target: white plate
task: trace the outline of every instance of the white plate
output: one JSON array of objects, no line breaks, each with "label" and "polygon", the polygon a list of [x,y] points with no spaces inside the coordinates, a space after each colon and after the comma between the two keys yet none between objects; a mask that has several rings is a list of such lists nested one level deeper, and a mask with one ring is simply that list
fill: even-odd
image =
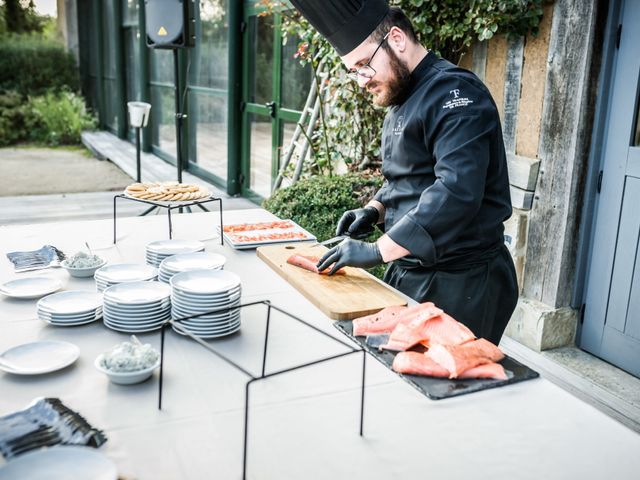
[{"label": "white plate", "polygon": [[64,324],[65,323],[71,323],[88,321],[97,319],[102,317],[102,312],[97,312],[93,314],[84,316],[80,316],[71,318],[64,318],[46,315],[39,312],[37,317],[45,321]]},{"label": "white plate", "polygon": [[164,308],[168,307],[171,303],[170,297],[167,298],[146,303],[138,303],[134,304],[117,302],[107,298],[104,304],[110,307],[116,307],[114,308],[130,311],[144,311],[155,308]]},{"label": "white plate", "polygon": [[241,317],[237,314],[225,317],[207,317],[205,316],[195,317],[185,314],[181,314],[178,312],[172,312],[172,320],[179,320],[183,322],[187,322],[186,324],[203,328],[218,327],[237,320]]},{"label": "white plate", "polygon": [[155,326],[148,328],[142,328],[128,327],[130,326],[125,327],[121,327],[110,323],[104,322],[104,325],[109,329],[123,333],[145,333],[155,331],[162,327],[161,323]]},{"label": "white plate", "polygon": [[157,269],[148,265],[142,264],[116,264],[103,267],[96,271],[95,276],[96,280],[106,281],[107,282],[118,283],[138,281],[148,280],[158,275]]},{"label": "white plate", "polygon": [[55,446],[53,447],[40,449],[23,454],[7,463],[0,471],[0,480],[14,480],[18,479],[41,480],[64,479],[103,480],[116,480],[118,475],[116,466],[111,460],[94,448],[74,446]]},{"label": "white plate", "polygon": [[169,256],[179,254],[203,251],[205,246],[201,241],[173,239],[171,240],[161,240],[152,242],[146,245],[146,249],[147,253],[156,253],[154,254]]},{"label": "white plate", "polygon": [[52,312],[38,308],[37,311],[38,315],[45,316],[49,318],[58,318],[63,320],[68,319],[84,318],[89,316],[93,316],[97,314],[101,314],[103,308],[99,306],[99,308],[85,312],[69,314],[64,314]]},{"label": "white plate", "polygon": [[160,271],[167,273],[175,273],[194,270],[207,269],[222,269],[226,261],[226,256],[217,253],[205,252],[192,253],[173,255],[163,260],[160,266]]},{"label": "white plate", "polygon": [[27,299],[36,299],[55,292],[62,287],[62,283],[58,279],[47,277],[29,277],[9,281],[0,286],[0,293],[12,298]]},{"label": "white plate", "polygon": [[207,309],[207,308],[200,309],[194,308],[185,308],[174,305],[171,311],[183,316],[194,315],[198,315],[202,313],[206,313],[202,318],[220,318],[227,317],[234,314],[240,310],[239,308],[230,309],[226,311],[223,311],[211,313],[207,313],[213,310],[218,310],[214,308]]},{"label": "white plate", "polygon": [[133,322],[119,321],[112,319],[107,319],[103,322],[116,328],[124,328],[122,329],[131,328],[141,329],[144,328],[156,328],[164,323],[165,320],[169,320],[169,317],[163,319],[151,321],[141,322]]},{"label": "white plate", "polygon": [[[211,335],[215,335],[226,334],[233,331],[237,330],[240,325],[240,322],[234,322],[223,327],[217,328],[196,327],[184,324],[181,325],[189,331],[195,334],[202,335],[200,334]],[[177,324],[180,325],[180,323]]]},{"label": "white plate", "polygon": [[[194,335],[200,338],[205,339],[209,339],[218,338],[230,335],[240,330],[241,326],[239,324],[238,326],[226,332],[220,333],[198,333],[187,328],[184,328],[189,331]],[[187,336],[181,332],[177,331],[175,327],[172,324],[172,329],[177,333],[181,335]]]},{"label": "white plate", "polygon": [[106,302],[111,303],[117,303],[131,305],[142,305],[156,302],[160,302],[170,297],[171,289],[166,285],[157,281],[149,282],[141,282],[121,283],[108,288],[104,293]]},{"label": "white plate", "polygon": [[203,300],[219,300],[232,297],[238,295],[241,290],[241,286],[239,285],[229,290],[221,292],[211,293],[206,292],[202,293],[187,291],[183,290],[176,286],[172,286],[172,297],[181,297],[186,299]]},{"label": "white plate", "polygon": [[170,311],[172,307],[164,307],[166,308],[143,311],[125,311],[113,309],[106,309],[102,312],[110,316],[129,318],[127,317],[135,318],[154,317]]},{"label": "white plate", "polygon": [[103,300],[102,294],[90,291],[66,291],[49,295],[39,300],[37,304],[38,309],[46,312],[62,314],[85,313],[97,309],[102,306]]},{"label": "white plate", "polygon": [[85,320],[76,320],[72,322],[61,322],[53,321],[40,317],[40,320],[48,324],[58,327],[67,327],[84,325],[95,322],[101,318],[101,316],[99,317],[92,318]]},{"label": "white plate", "polygon": [[107,313],[104,314],[103,317],[106,321],[114,321],[122,323],[129,323],[133,324],[144,323],[151,323],[159,321],[170,318],[172,312],[168,311],[153,316],[139,317],[138,318],[127,316],[114,315]]},{"label": "white plate", "polygon": [[[32,375],[52,372],[64,368],[76,361],[79,355],[79,348],[75,345],[67,342],[44,340],[22,344],[11,348],[0,354],[0,369],[4,370],[11,373],[21,375]],[[1,360],[6,360],[6,364]]]},{"label": "white plate", "polygon": [[184,302],[175,300],[172,302],[172,306],[181,310],[196,310],[204,312],[205,311],[211,311],[211,310],[234,307],[240,305],[239,300],[231,302],[227,302],[215,303],[210,302],[202,304],[197,304],[193,302]]},{"label": "white plate", "polygon": [[[236,315],[225,320],[207,321],[201,321],[196,318],[186,320],[182,320],[178,323],[191,327],[198,329],[207,330],[221,330],[233,326],[241,321],[239,315]],[[176,319],[172,319],[175,321]]]},{"label": "white plate", "polygon": [[172,287],[186,293],[205,294],[207,295],[224,294],[241,285],[241,280],[239,276],[234,273],[223,270],[194,270],[177,274],[173,276],[170,283]]}]

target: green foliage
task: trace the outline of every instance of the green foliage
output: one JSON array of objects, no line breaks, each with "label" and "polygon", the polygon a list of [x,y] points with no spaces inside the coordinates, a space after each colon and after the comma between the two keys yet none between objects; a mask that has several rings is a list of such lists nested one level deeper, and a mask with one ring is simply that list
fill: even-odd
[{"label": "green foliage", "polygon": [[71,145],[80,143],[80,135],[83,130],[96,128],[97,121],[87,111],[83,98],[71,92],[63,92],[57,93],[49,92],[42,96],[30,98],[28,104],[32,121],[30,140],[49,145]]},{"label": "green foliage", "polygon": [[[374,107],[355,82],[348,78],[338,55],[323,37],[302,17],[285,3],[261,0],[267,14],[281,12],[284,18],[283,27],[285,40],[299,42],[298,56],[303,64],[311,64],[315,71],[322,59],[326,75],[320,79],[329,83],[330,92],[325,118],[314,134],[314,153],[324,155],[323,161],[333,163],[343,160],[351,170],[380,166],[380,136],[385,110]],[[524,35],[530,32],[536,34],[542,15],[543,0],[391,0],[390,4],[402,8],[414,25],[419,41],[426,47],[457,64],[466,48],[476,40],[489,40],[494,34]],[[331,146],[323,151],[322,143]],[[322,173],[322,168],[309,173]]]},{"label": "green foliage", "polygon": [[73,55],[65,51],[62,45],[48,38],[32,35],[13,35],[0,38],[0,93],[4,91],[15,91],[23,95],[40,95],[49,90],[60,91],[64,89],[75,91],[79,90],[79,79],[78,72]]},{"label": "green foliage", "polygon": [[29,131],[27,127],[30,123],[29,110],[24,101],[23,97],[16,92],[8,92],[5,94],[0,94],[0,147],[4,147],[10,145],[22,142],[27,140]]},{"label": "green foliage", "polygon": [[40,16],[35,10],[35,4],[33,0],[4,0],[0,6],[0,32],[21,33],[38,33],[43,31],[46,17]]},{"label": "green foliage", "polygon": [[542,8],[543,0],[393,0],[391,4],[400,7],[412,21],[419,39],[424,45],[457,64],[465,47],[469,47],[474,40],[488,40],[495,34],[503,33],[509,36],[525,35],[530,32],[536,35],[543,12]]},{"label": "green foliage", "polygon": [[[317,176],[303,179],[289,187],[278,190],[268,199],[263,202],[262,207],[281,218],[291,219],[315,235],[319,241],[327,240],[335,235],[336,226],[343,213],[347,210],[361,207],[369,201],[382,184],[382,180],[380,176],[362,173],[351,173],[343,175],[329,177]],[[369,271],[380,278],[385,267],[377,267]],[[380,236],[380,232],[376,232],[368,241],[374,241]]]}]

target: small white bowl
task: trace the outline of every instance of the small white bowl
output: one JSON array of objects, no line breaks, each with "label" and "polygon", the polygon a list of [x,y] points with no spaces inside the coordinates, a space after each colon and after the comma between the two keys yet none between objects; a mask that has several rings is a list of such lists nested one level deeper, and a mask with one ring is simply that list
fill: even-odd
[{"label": "small white bowl", "polygon": [[103,367],[101,364],[105,354],[100,354],[96,359],[94,363],[96,369],[108,376],[113,384],[128,385],[140,383],[148,379],[160,365],[160,359],[152,366],[145,369],[129,372],[114,372]]},{"label": "small white bowl", "polygon": [[93,277],[96,271],[107,263],[107,261],[103,259],[101,263],[95,265],[95,266],[83,268],[76,268],[68,267],[67,260],[61,261],[61,266],[73,277],[85,278],[88,277]]}]

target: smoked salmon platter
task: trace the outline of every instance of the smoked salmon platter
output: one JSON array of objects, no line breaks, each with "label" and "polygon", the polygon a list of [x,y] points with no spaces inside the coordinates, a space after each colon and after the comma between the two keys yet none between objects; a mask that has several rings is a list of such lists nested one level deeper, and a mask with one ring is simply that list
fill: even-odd
[{"label": "smoked salmon platter", "polygon": [[315,236],[291,220],[277,220],[266,222],[233,224],[224,226],[223,230],[224,240],[235,249],[249,249],[264,245],[316,240]]},{"label": "smoked salmon platter", "polygon": [[[502,366],[506,375],[505,379],[483,378],[441,378],[403,373],[398,375],[404,380],[430,399],[437,400],[466,394],[524,381],[539,377],[538,373],[506,355],[497,363]],[[382,343],[377,335],[368,336],[353,335],[353,321],[348,321],[338,321],[333,324],[336,328],[360,345],[369,353],[384,365],[392,369],[395,357],[400,353],[387,349],[382,349],[378,347]]]},{"label": "smoked salmon platter", "polygon": [[257,250],[257,255],[277,273],[293,286],[327,316],[335,320],[348,320],[372,313],[386,307],[407,304],[407,298],[359,268],[345,267],[337,274],[331,276],[313,271],[318,259],[327,251],[326,247],[315,244],[298,243],[294,244],[261,246]]}]

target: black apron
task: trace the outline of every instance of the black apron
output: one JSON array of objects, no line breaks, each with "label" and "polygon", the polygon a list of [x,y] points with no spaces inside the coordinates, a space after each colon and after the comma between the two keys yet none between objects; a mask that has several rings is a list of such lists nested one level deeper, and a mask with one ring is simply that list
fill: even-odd
[{"label": "black apron", "polygon": [[495,344],[499,343],[501,337],[514,310],[518,299],[518,289],[515,268],[510,254],[505,246],[501,245],[487,252],[481,259],[443,269],[426,268],[409,262],[395,261],[388,268],[384,277],[385,282],[418,302],[430,301],[450,315],[470,328],[476,336],[488,339]]}]

